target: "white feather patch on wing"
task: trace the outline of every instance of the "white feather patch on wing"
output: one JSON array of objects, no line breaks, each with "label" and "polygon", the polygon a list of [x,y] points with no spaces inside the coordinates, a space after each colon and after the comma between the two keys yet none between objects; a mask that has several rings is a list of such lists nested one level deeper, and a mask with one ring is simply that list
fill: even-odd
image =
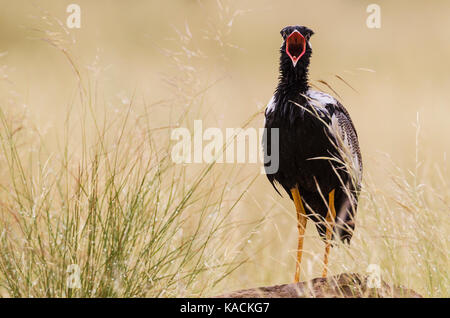
[{"label": "white feather patch on wing", "polygon": [[325,106],[331,104],[335,105],[338,103],[337,102],[334,98],[327,94],[320,92],[312,90],[308,90],[304,96],[306,97],[310,105],[314,107],[314,112],[321,117],[326,117],[330,115],[328,111]]},{"label": "white feather patch on wing", "polygon": [[274,111],[276,106],[275,102],[275,98],[273,95],[266,107],[264,119],[264,127],[266,124],[266,116],[270,113]]},{"label": "white feather patch on wing", "polygon": [[328,104],[336,105],[337,103],[336,99],[330,95],[325,93],[309,89],[306,93],[306,96],[313,100],[313,101],[317,101],[319,103],[323,106],[327,105]]},{"label": "white feather patch on wing", "polygon": [[266,109],[265,114],[267,114],[275,110],[275,98],[273,95],[272,97],[267,105]]}]

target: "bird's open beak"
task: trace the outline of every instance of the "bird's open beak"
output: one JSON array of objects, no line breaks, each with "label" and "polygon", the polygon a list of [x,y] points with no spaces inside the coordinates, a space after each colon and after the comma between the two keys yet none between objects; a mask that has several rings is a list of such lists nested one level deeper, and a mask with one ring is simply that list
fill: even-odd
[{"label": "bird's open beak", "polygon": [[290,34],[286,40],[286,52],[290,58],[292,62],[294,67],[295,67],[299,59],[304,55],[306,48],[306,41],[304,37],[299,31],[295,30]]}]

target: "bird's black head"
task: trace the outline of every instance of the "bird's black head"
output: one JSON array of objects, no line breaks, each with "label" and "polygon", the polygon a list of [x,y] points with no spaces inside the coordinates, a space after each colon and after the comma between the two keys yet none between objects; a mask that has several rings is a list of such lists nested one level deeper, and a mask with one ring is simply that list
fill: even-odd
[{"label": "bird's black head", "polygon": [[281,47],[281,61],[284,62],[290,60],[293,68],[295,68],[300,60],[302,65],[307,67],[309,65],[309,61],[312,51],[311,46],[309,42],[310,38],[314,33],[312,30],[304,26],[287,26],[280,31],[284,41]]},{"label": "bird's black head", "polygon": [[280,31],[284,41],[280,49],[280,66],[279,83],[277,89],[278,93],[287,94],[289,90],[298,97],[298,93],[305,93],[308,89],[308,69],[312,50],[309,41],[314,32],[308,28],[303,26],[287,26]]}]

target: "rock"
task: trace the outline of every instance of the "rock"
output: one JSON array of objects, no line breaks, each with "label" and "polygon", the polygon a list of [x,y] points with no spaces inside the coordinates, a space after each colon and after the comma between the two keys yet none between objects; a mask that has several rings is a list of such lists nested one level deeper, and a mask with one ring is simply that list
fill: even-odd
[{"label": "rock", "polygon": [[401,287],[391,286],[382,280],[380,283],[380,288],[372,288],[368,287],[368,276],[355,273],[345,273],[325,278],[316,278],[307,282],[303,282],[241,290],[217,296],[219,298],[296,298],[315,297],[320,298],[329,297],[334,298],[338,297],[349,298],[372,297],[379,298],[421,298],[422,296],[410,289]]}]

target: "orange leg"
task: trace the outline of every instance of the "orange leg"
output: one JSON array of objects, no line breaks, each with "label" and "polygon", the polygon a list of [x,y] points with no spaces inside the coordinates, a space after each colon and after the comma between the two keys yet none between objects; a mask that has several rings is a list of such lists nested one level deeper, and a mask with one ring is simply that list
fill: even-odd
[{"label": "orange leg", "polygon": [[328,261],[331,244],[332,235],[336,216],[335,204],[334,199],[335,190],[333,189],[329,194],[329,208],[326,219],[326,243],[324,259],[324,267],[322,277],[326,277],[327,275],[328,265]]},{"label": "orange leg", "polygon": [[298,237],[297,258],[295,276],[295,282],[299,282],[300,274],[300,267],[302,255],[304,235],[306,227],[307,219],[306,214],[301,198],[298,188],[299,187],[291,188],[291,191],[294,202],[296,208],[297,216]]}]

